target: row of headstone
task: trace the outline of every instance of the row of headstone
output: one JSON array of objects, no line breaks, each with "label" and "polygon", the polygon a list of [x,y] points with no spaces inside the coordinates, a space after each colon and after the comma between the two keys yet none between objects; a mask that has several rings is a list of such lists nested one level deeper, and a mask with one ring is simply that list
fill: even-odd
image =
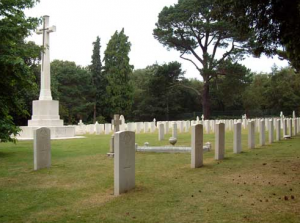
[{"label": "row of headstone", "polygon": [[[114,136],[114,194],[117,195],[129,191],[135,187],[135,133],[131,131],[118,131],[119,126],[117,127]],[[49,168],[51,165],[51,149],[50,128],[40,128],[34,131],[34,169]],[[191,168],[197,168],[203,166],[203,124],[197,124],[192,126],[191,143]],[[215,124],[215,160],[222,160],[225,156],[225,124],[221,122]],[[273,119],[261,119],[259,122],[259,143],[261,146],[265,145],[265,122],[268,121],[269,135],[269,144],[273,143],[274,129]],[[234,123],[233,152],[239,154],[242,150],[241,137],[242,125],[241,121]],[[255,148],[255,120],[251,120],[247,122],[248,130],[248,145],[249,149]],[[299,133],[299,129],[300,121],[299,118],[288,119],[291,128],[293,123],[294,129],[290,128],[289,130],[290,136],[293,136]],[[277,119],[275,125],[277,130],[276,137],[277,141],[281,139],[281,119]],[[164,136],[165,124],[159,124],[159,129],[162,137]],[[175,136],[177,129],[177,123],[173,123],[173,133]],[[283,122],[284,124],[287,120],[285,118]]]},{"label": "row of headstone", "polygon": [[[215,128],[216,124],[221,123],[225,123],[225,131],[233,131],[234,125],[235,123],[240,122],[243,128],[243,129],[247,129],[249,121],[255,121],[255,131],[258,132],[260,131],[260,119],[247,119],[245,114],[241,119],[214,120],[199,120],[198,116],[196,120],[188,121],[158,121],[157,124],[155,119],[151,122],[141,122],[125,123],[121,121],[120,130],[134,131],[136,134],[143,133],[152,133],[158,130],[160,124],[164,124],[164,134],[173,133],[174,126],[173,125],[175,122],[177,129],[177,133],[189,132],[192,125],[198,124],[202,124],[204,128],[205,133],[209,134],[211,133],[215,133]],[[114,129],[114,125],[112,123],[100,124],[97,121],[96,124],[84,125],[81,120],[76,127],[75,125],[75,130],[77,135],[84,134],[109,134],[113,133]],[[294,128],[295,126],[294,119],[287,119],[283,116],[280,118],[282,123],[281,127],[284,131],[284,133],[286,129]],[[269,130],[269,123],[265,120],[264,124],[267,131]],[[277,118],[273,118],[273,127],[276,128],[276,122]],[[125,120],[122,115],[119,120]]]}]

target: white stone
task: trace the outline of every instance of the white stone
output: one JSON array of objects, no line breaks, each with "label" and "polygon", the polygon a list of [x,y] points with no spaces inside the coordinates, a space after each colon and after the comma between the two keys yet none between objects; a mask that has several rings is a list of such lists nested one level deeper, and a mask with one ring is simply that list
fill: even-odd
[{"label": "white stone", "polygon": [[114,195],[117,196],[130,190],[135,187],[135,133],[128,131],[121,131],[115,133],[114,145],[115,149],[114,162]]},{"label": "white stone", "polygon": [[158,140],[160,141],[164,140],[164,124],[160,123],[162,124],[159,124],[158,135]]},{"label": "white stone", "polygon": [[111,128],[111,124],[109,123],[105,123],[105,134],[110,134],[112,130]]},{"label": "white stone", "polygon": [[269,142],[271,145],[274,141],[274,130],[273,119],[271,119],[268,121],[268,125],[269,137]]},{"label": "white stone", "polygon": [[249,121],[248,124],[248,148],[250,149],[254,149],[255,147],[255,121],[253,120],[254,121]]},{"label": "white stone", "polygon": [[234,133],[233,148],[233,152],[236,153],[240,153],[242,150],[241,132],[241,123],[235,123],[234,126]]},{"label": "white stone", "polygon": [[224,159],[225,151],[225,124],[223,123],[217,123],[215,127],[215,158],[216,160],[220,160]]},{"label": "white stone", "polygon": [[283,131],[283,135],[287,135],[287,120],[286,119],[282,119],[282,125]]},{"label": "white stone", "polygon": [[264,120],[260,120],[259,125],[259,138],[260,146],[264,146],[265,144],[265,122]]},{"label": "white stone", "polygon": [[198,168],[202,166],[203,166],[203,125],[199,124],[192,126],[191,143],[191,168]]},{"label": "white stone", "polygon": [[288,125],[289,135],[292,136],[293,136],[292,125],[292,120],[290,117],[288,120]]},{"label": "white stone", "polygon": [[177,138],[177,123],[173,122],[172,125],[172,137]]},{"label": "white stone", "polygon": [[38,170],[44,168],[50,168],[51,164],[51,142],[50,129],[45,127],[34,130],[34,170]]},{"label": "white stone", "polygon": [[298,128],[297,124],[297,120],[295,117],[293,120],[293,128],[294,126],[293,136],[294,136],[298,133],[297,126]]},{"label": "white stone", "polygon": [[276,122],[276,140],[279,141],[281,140],[281,119],[277,119]]}]

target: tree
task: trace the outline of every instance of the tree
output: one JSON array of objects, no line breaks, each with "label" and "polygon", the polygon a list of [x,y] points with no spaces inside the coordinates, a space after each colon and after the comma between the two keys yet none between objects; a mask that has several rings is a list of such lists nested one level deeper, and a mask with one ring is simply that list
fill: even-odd
[{"label": "tree", "polygon": [[106,92],[107,80],[103,72],[102,71],[102,66],[100,52],[101,45],[100,44],[100,39],[97,35],[96,41],[92,43],[94,45],[92,57],[92,65],[91,63],[90,68],[92,75],[92,80],[94,91],[94,106],[93,111],[94,109],[93,117],[93,121],[95,124],[98,115],[104,116],[106,104]]},{"label": "tree", "polygon": [[104,53],[104,60],[105,64],[104,71],[108,81],[108,85],[106,88],[107,93],[107,97],[109,101],[110,109],[110,114],[113,115],[114,113],[123,114],[125,115],[129,113],[133,102],[133,89],[130,83],[130,76],[133,70],[133,66],[129,64],[130,59],[128,55],[131,48],[131,44],[128,40],[128,36],[124,35],[124,29],[122,29],[121,32],[116,31],[108,43],[106,49]]},{"label": "tree", "polygon": [[220,76],[214,77],[211,82],[211,95],[213,100],[212,107],[219,111],[232,110],[243,110],[243,100],[242,96],[244,93],[247,87],[251,84],[252,80],[252,74],[249,69],[244,66],[237,63],[233,63],[229,60],[225,60],[219,68],[219,72],[225,73],[229,73],[231,75]]},{"label": "tree", "polygon": [[[218,73],[218,67],[227,58],[235,59],[245,53],[248,41],[251,36],[249,32],[241,34],[229,23],[216,17],[214,12],[215,0],[180,0],[174,6],[166,7],[160,12],[158,21],[154,30],[154,37],[166,47],[175,49],[181,53],[181,58],[190,62],[193,64],[203,79],[204,84],[202,94],[202,101],[204,117],[208,119],[210,115],[210,106],[209,84],[211,79],[221,74],[225,75],[225,73]],[[217,52],[218,48],[223,48],[227,50],[219,59],[217,56]]]},{"label": "tree", "polygon": [[27,8],[32,8],[37,1],[33,0],[21,0],[9,1],[7,0],[0,3],[0,53],[0,87],[1,91],[0,100],[0,138],[2,142],[15,140],[10,136],[12,135],[16,136],[20,129],[15,125],[12,113],[18,116],[25,116],[29,114],[24,108],[24,104],[19,97],[21,91],[28,90],[32,90],[35,86],[34,76],[31,67],[35,65],[39,57],[41,49],[32,42],[26,42],[25,38],[30,35],[31,31],[35,30],[39,22],[37,18],[26,17],[23,10]]},{"label": "tree", "polygon": [[250,28],[255,30],[255,43],[256,47],[252,50],[255,56],[259,56],[263,53],[270,56],[277,54],[281,57],[289,60],[294,68],[300,71],[300,41],[299,43],[300,27],[299,21],[300,19],[300,4],[299,0],[242,0],[238,1],[234,0],[218,0],[219,10],[220,8],[218,15],[234,24],[243,32]]},{"label": "tree", "polygon": [[69,124],[73,124],[78,123],[78,120],[81,119],[87,122],[91,121],[92,116],[91,111],[94,105],[93,99],[94,97],[94,93],[92,83],[92,76],[89,70],[76,65],[74,62],[54,60],[51,64],[52,90],[54,98],[60,101],[60,114],[65,121]]},{"label": "tree", "polygon": [[161,65],[155,64],[144,69],[135,71],[132,80],[134,88],[134,102],[132,112],[132,119],[144,121],[146,120],[151,121],[154,117],[158,120],[174,120],[181,117],[183,113],[192,112],[199,108],[195,95],[195,91],[190,89],[196,89],[200,81],[194,81],[196,80],[189,81],[183,77],[184,73],[181,68],[181,64],[177,62],[170,62],[170,63]]}]

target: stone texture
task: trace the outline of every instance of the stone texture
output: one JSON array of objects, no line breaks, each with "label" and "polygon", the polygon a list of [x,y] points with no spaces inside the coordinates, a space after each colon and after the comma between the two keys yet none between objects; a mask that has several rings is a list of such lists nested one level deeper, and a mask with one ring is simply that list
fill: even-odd
[{"label": "stone texture", "polygon": [[253,120],[251,121],[249,121],[248,124],[248,148],[250,149],[254,149],[255,147],[255,121]]},{"label": "stone texture", "polygon": [[115,146],[114,165],[114,195],[118,196],[119,195],[128,191],[135,187],[135,133],[128,131],[121,131],[115,133],[114,148]]},{"label": "stone texture", "polygon": [[282,119],[282,124],[283,132],[283,136],[287,135],[287,120],[286,119]]},{"label": "stone texture", "polygon": [[224,159],[225,151],[225,124],[223,123],[219,123],[215,125],[215,158],[216,160],[220,160]]},{"label": "stone texture", "polygon": [[260,120],[259,123],[259,140],[260,146],[264,146],[265,144],[265,122],[264,120]]},{"label": "stone texture", "polygon": [[172,123],[172,137],[177,138],[177,123],[173,122],[175,123]]},{"label": "stone texture", "polygon": [[44,168],[50,168],[51,164],[51,150],[50,129],[45,127],[34,130],[34,170],[38,170]]},{"label": "stone texture", "polygon": [[269,142],[271,145],[274,141],[274,130],[273,119],[269,119],[271,120],[268,120],[268,124],[269,138]]},{"label": "stone texture", "polygon": [[289,136],[293,136],[292,125],[292,119],[290,119],[292,118],[288,119],[288,126]]},{"label": "stone texture", "polygon": [[281,119],[277,119],[276,122],[276,140],[279,141],[281,140]]},{"label": "stone texture", "polygon": [[233,148],[233,152],[236,153],[240,153],[242,150],[241,132],[241,122],[240,124],[239,122],[234,124],[234,133]]},{"label": "stone texture", "polygon": [[202,166],[203,166],[203,125],[199,124],[192,126],[191,139],[191,168],[198,168]]},{"label": "stone texture", "polygon": [[164,140],[164,124],[160,123],[162,124],[159,124],[158,133],[158,140],[160,141]]}]

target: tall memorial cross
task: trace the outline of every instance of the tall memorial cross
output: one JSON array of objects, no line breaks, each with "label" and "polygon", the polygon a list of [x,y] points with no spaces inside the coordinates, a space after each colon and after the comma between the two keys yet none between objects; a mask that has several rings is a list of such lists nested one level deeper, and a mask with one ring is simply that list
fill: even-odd
[{"label": "tall memorial cross", "polygon": [[41,76],[41,86],[40,91],[39,100],[52,100],[51,89],[50,67],[50,62],[49,43],[49,39],[50,35],[49,34],[56,31],[56,26],[53,26],[49,27],[49,16],[44,15],[46,16],[43,16],[43,27],[42,29],[38,29],[36,33],[38,34],[42,34],[43,36],[43,44],[44,50],[42,51],[42,55]]},{"label": "tall memorial cross", "polygon": [[117,113],[116,115],[115,113],[113,121],[114,128],[114,132],[116,132],[120,131],[120,126],[122,123],[122,121]]},{"label": "tall memorial cross", "polygon": [[[119,115],[117,114],[115,114],[114,117],[113,121],[112,119],[112,123],[114,126],[114,133],[121,131],[120,130],[120,125],[122,124],[122,120],[121,120]],[[107,155],[111,157],[115,156],[114,155],[114,134],[113,134],[111,138],[110,145],[110,151]]]}]

